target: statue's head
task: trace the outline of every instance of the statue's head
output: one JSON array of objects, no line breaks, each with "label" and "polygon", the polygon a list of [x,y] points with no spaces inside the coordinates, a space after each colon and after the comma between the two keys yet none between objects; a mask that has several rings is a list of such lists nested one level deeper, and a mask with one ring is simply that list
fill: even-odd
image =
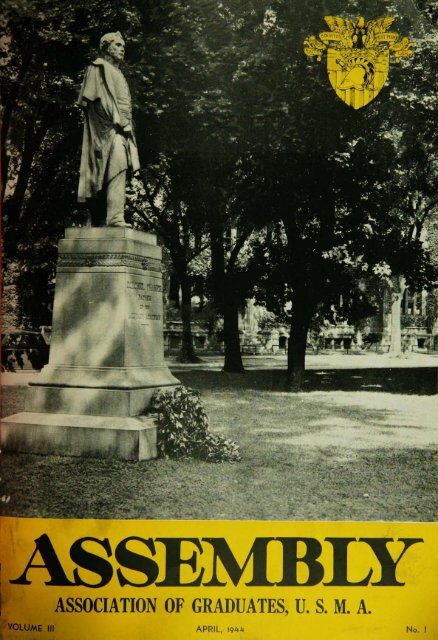
[{"label": "statue's head", "polygon": [[124,59],[125,47],[125,43],[123,38],[120,32],[112,32],[106,34],[101,38],[99,47],[101,52],[104,56],[108,57],[116,62],[120,62]]}]

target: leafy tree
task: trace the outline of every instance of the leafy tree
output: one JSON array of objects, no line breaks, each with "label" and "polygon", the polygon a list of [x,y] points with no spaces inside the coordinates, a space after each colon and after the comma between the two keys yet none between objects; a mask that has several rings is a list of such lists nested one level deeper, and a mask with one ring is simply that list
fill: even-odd
[{"label": "leafy tree", "polygon": [[[239,253],[254,230],[281,223],[285,241],[271,254],[279,259],[272,273],[278,273],[278,286],[272,287],[292,302],[288,368],[291,388],[299,389],[303,373],[307,330],[316,309],[345,288],[346,273],[377,266],[380,243],[394,275],[396,262],[408,264],[410,273],[420,263],[424,266],[425,282],[428,258],[415,235],[408,241],[410,262],[401,261],[400,238],[410,225],[399,195],[410,193],[408,132],[415,138],[423,126],[425,142],[431,130],[431,118],[422,119],[421,104],[432,48],[425,46],[417,64],[392,65],[389,81],[375,101],[357,112],[345,105],[332,93],[323,64],[306,61],[302,44],[309,35],[324,28],[323,15],[357,16],[364,6],[356,1],[326,0],[304,6],[295,0],[210,1],[130,2],[103,4],[96,0],[83,9],[67,8],[56,43],[70,33],[75,47],[70,65],[79,65],[68,74],[64,66],[65,55],[59,55],[50,74],[76,78],[85,65],[85,50],[107,28],[124,30],[131,48],[127,57],[134,61],[130,82],[133,88],[138,139],[149,192],[155,189],[154,167],[166,167],[159,180],[169,191],[167,212],[181,210],[211,235],[212,289],[219,307],[229,308],[231,353],[236,354],[236,300],[243,295],[248,279],[244,287],[235,285],[235,273],[241,272]],[[389,14],[397,15],[396,30],[413,38],[427,40],[427,28],[411,0],[373,0],[367,4],[367,18]],[[40,218],[44,216],[43,184],[36,173],[40,151],[33,156],[23,204],[35,193]],[[17,186],[26,127],[16,124],[17,135],[10,161]],[[18,78],[26,30],[19,25],[12,36],[19,41],[15,53],[15,70],[9,78],[9,99]],[[63,146],[65,134],[54,135],[67,111],[61,110],[63,116],[56,120],[39,148],[51,157],[57,141]],[[239,252],[226,252],[223,231],[233,223],[240,228]],[[64,181],[60,178],[58,199],[51,194],[52,210],[67,193],[73,202],[74,192],[66,165]],[[42,24],[56,22],[52,4],[48,2]],[[35,2],[28,2],[29,13],[12,14],[17,21],[38,11]],[[395,156],[403,179],[390,175]],[[423,151],[419,150],[417,167],[411,167],[414,176],[420,165]],[[44,48],[40,64],[51,58]],[[394,122],[400,125],[403,143],[399,139]],[[20,188],[17,196],[6,196],[20,203]],[[70,163],[74,154],[62,154]],[[231,366],[239,368],[238,357]]]},{"label": "leafy tree", "polygon": [[209,245],[207,236],[203,229],[203,220],[199,218],[196,210],[187,205],[184,195],[184,169],[175,158],[170,159],[162,156],[157,167],[148,166],[148,179],[141,183],[137,181],[130,199],[130,207],[135,225],[156,233],[167,250],[181,290],[182,346],[181,361],[195,362],[199,360],[195,353],[191,328],[193,284],[194,279],[193,266]]},{"label": "leafy tree", "polygon": [[[149,39],[137,65],[140,77],[140,70],[147,68],[150,77],[143,76],[143,90],[147,97],[144,111],[139,120],[138,136],[144,152],[142,157],[147,158],[144,175],[147,182],[154,169],[154,163],[160,153],[177,160],[178,170],[173,172],[171,182],[178,192],[176,199],[184,201],[186,209],[198,225],[204,225],[210,236],[211,273],[209,289],[219,312],[224,319],[225,357],[224,369],[237,372],[243,369],[240,351],[238,324],[238,307],[242,304],[245,291],[238,257],[253,228],[248,193],[239,191],[238,185],[242,177],[240,141],[242,130],[238,123],[238,112],[231,112],[228,90],[238,59],[238,48],[231,38],[233,25],[221,15],[221,10],[215,3],[186,1],[171,4],[166,35],[158,34]],[[233,225],[239,227],[239,238],[230,251],[224,246],[226,231]],[[181,311],[189,309],[189,293]],[[172,159],[172,168],[176,168],[176,162]]]},{"label": "leafy tree", "polygon": [[[252,164],[252,184],[259,197],[259,206],[266,221],[282,220],[286,241],[281,263],[283,275],[279,289],[289,294],[292,304],[288,366],[291,388],[299,389],[303,373],[307,331],[312,317],[318,306],[346,286],[341,270],[362,263],[365,268],[372,268],[376,244],[375,237],[368,243],[368,221],[363,214],[362,199],[374,200],[376,186],[373,182],[372,153],[379,155],[378,167],[387,178],[393,157],[385,148],[387,131],[398,115],[405,128],[416,129],[421,121],[406,112],[395,87],[401,86],[401,91],[415,104],[422,100],[422,78],[414,68],[391,69],[392,83],[383,89],[379,98],[358,112],[346,107],[332,92],[322,65],[312,69],[303,62],[302,42],[324,15],[357,15],[358,3],[325,2],[307,9],[304,18],[296,3],[276,2],[269,5],[257,3],[263,16],[258,32],[254,26],[257,16],[244,5],[235,21],[245,35],[246,50],[232,86],[235,104],[239,104],[247,157]],[[389,242],[409,226],[408,216],[400,217],[400,207],[389,216],[383,201],[375,213],[388,238],[383,253],[390,252],[392,262],[403,261],[399,244]],[[424,36],[424,27],[410,2],[394,2],[390,10],[405,17],[397,21],[397,29],[415,36]],[[410,256],[409,269],[414,272],[416,264],[425,257],[419,241],[409,243]],[[388,7],[377,1],[366,7],[371,17],[388,13]],[[392,200],[399,196],[399,186],[392,182],[388,189],[386,205],[394,209]],[[353,158],[350,147],[359,139],[365,140]],[[369,255],[361,256],[365,248]]]},{"label": "leafy tree", "polygon": [[[433,39],[427,34],[417,40],[417,49],[410,76],[408,72],[394,91],[397,101],[397,120],[389,117],[384,123],[385,129],[380,137],[366,140],[362,135],[350,141],[350,150],[343,156],[345,176],[351,187],[344,200],[350,213],[349,242],[365,255],[365,260],[386,285],[391,305],[391,338],[390,351],[396,354],[401,352],[400,305],[406,285],[412,290],[431,289],[436,286],[438,272],[432,260],[430,247],[424,241],[428,223],[437,212],[437,183],[436,134],[434,124],[437,100],[432,78],[432,70],[436,64],[436,50]],[[365,155],[368,160],[367,172],[361,170]]]}]

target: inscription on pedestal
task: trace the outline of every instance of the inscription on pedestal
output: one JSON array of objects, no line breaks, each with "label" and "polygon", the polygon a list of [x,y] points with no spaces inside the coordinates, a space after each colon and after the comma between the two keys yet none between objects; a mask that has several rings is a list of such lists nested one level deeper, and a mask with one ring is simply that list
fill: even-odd
[{"label": "inscription on pedestal", "polygon": [[161,323],[162,317],[160,312],[162,303],[161,296],[162,287],[161,285],[148,282],[138,279],[131,275],[126,284],[129,297],[129,312],[127,318],[128,320],[139,324],[146,327],[151,326],[149,322],[154,322]]}]

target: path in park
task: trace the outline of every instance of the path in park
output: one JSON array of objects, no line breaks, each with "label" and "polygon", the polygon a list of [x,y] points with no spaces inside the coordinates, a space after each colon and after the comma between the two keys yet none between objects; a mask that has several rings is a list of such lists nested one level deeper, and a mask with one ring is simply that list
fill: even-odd
[{"label": "path in park", "polygon": [[[311,354],[306,355],[306,370],[325,369],[385,368],[438,367],[438,353],[415,353],[404,354],[399,357],[393,357],[388,354],[381,354],[367,351],[359,354],[350,354],[335,352],[325,352],[317,355]],[[261,355],[259,356],[243,356],[245,369],[272,368],[284,369],[287,365],[287,355]],[[202,356],[202,362],[196,364],[178,363],[174,357],[167,360],[172,369],[190,369],[194,370],[211,369],[221,370],[223,366],[223,356]]]}]

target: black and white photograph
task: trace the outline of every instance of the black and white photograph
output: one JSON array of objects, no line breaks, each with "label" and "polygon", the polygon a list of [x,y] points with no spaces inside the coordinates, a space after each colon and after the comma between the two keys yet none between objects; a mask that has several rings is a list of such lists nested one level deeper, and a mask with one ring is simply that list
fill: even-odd
[{"label": "black and white photograph", "polygon": [[[208,521],[226,540],[228,523],[246,523],[243,530],[259,537],[277,523],[307,523],[315,541],[333,540],[331,585],[403,585],[403,564],[420,552],[420,539],[431,540],[430,559],[438,556],[438,313],[437,2],[430,0],[320,0],[316,2],[292,0],[5,0],[0,16],[2,243],[2,298],[0,506],[8,541],[25,522],[84,521],[103,533],[106,520],[128,532],[129,522],[173,522],[176,537],[185,538],[177,527]],[[320,627],[318,599],[308,630],[293,636],[256,606],[246,631],[240,617],[216,616],[218,609],[195,605],[208,621],[178,631],[161,620],[133,638],[172,639],[367,638],[394,640],[419,632],[427,640],[438,640],[432,607],[437,579],[424,568],[433,591],[418,598],[417,619],[382,628],[361,599],[346,627]],[[41,565],[53,584],[98,587],[97,583],[67,579],[73,569],[50,569],[49,557],[57,548],[43,528],[25,552],[20,538],[21,565],[9,583],[26,586]],[[86,628],[58,601],[56,612],[65,616],[77,635],[53,629],[15,615],[0,624],[4,639],[86,637]],[[373,522],[385,548],[371,542],[358,563],[361,579],[369,550],[377,564],[363,583],[340,579],[343,540],[371,540]],[[94,554],[114,572],[123,552],[105,549],[69,553],[84,573],[94,570],[84,559]],[[218,556],[230,576],[243,575],[251,563],[214,543],[213,584]],[[312,581],[311,542],[294,562],[306,564],[310,575],[295,584],[307,585]],[[403,611],[403,589],[396,590],[400,598],[392,612],[390,593],[385,594],[388,623]],[[195,553],[186,549],[175,572],[195,570]],[[288,615],[289,607],[277,598],[268,613]],[[366,523],[363,531],[350,536],[347,523]],[[399,522],[408,528],[395,536],[387,529]],[[398,536],[406,546],[391,552],[391,539]],[[258,557],[248,540],[256,580]],[[131,557],[123,566],[141,572]],[[347,608],[336,600],[335,614]]]}]

